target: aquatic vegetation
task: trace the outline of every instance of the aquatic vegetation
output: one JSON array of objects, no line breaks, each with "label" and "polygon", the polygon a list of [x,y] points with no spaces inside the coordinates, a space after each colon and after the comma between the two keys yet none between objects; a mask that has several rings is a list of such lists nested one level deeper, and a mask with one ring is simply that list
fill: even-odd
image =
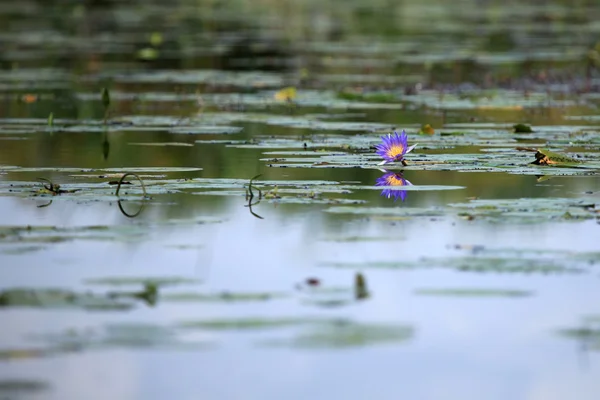
[{"label": "aquatic vegetation", "polygon": [[426,124],[422,126],[418,133],[421,135],[431,135],[435,134],[435,131],[433,127],[429,124]]},{"label": "aquatic vegetation", "polygon": [[115,276],[113,277],[90,278],[85,281],[86,284],[95,285],[122,286],[141,285],[143,286],[148,285],[152,285],[160,287],[163,286],[168,286],[188,284],[197,284],[201,282],[195,279],[175,276],[160,276],[150,277],[128,276]]},{"label": "aquatic vegetation", "polygon": [[408,147],[408,137],[404,129],[400,135],[395,131],[391,134],[382,137],[383,143],[376,146],[376,153],[384,159],[379,165],[396,162],[402,162],[405,166],[404,156],[415,148],[417,144]]},{"label": "aquatic vegetation", "polygon": [[223,292],[209,293],[186,292],[170,293],[161,295],[161,302],[167,301],[176,302],[222,303],[259,302],[263,302],[285,298],[291,296],[287,293],[279,292],[239,292],[221,291]]},{"label": "aquatic vegetation", "polygon": [[[0,396],[8,398],[12,398],[31,395],[35,396],[42,392],[51,390],[51,385],[47,382],[38,380],[18,379],[2,379],[0,382]],[[0,360],[3,359],[1,349],[0,351]]]},{"label": "aquatic vegetation", "polygon": [[365,276],[361,273],[357,273],[355,276],[355,281],[354,288],[355,298],[358,300],[362,300],[367,298],[371,295],[370,294],[367,288],[366,280]]},{"label": "aquatic vegetation", "polygon": [[517,124],[513,126],[514,132],[515,133],[532,133],[533,131],[531,127],[531,126],[524,124]]},{"label": "aquatic vegetation", "polygon": [[508,251],[504,254],[495,256],[486,254],[457,257],[423,257],[415,261],[374,261],[361,263],[347,262],[323,262],[318,265],[327,268],[358,269],[367,270],[372,269],[415,270],[448,269],[460,272],[473,273],[518,274],[529,274],[552,275],[563,274],[574,275],[588,273],[588,266],[585,261],[572,258],[554,259],[545,257],[541,258],[523,258],[519,252]]},{"label": "aquatic vegetation", "polygon": [[423,288],[414,290],[416,295],[455,297],[473,297],[477,298],[486,297],[506,297],[511,298],[524,297],[528,297],[532,295],[531,291],[511,289],[498,289],[476,288]]},{"label": "aquatic vegetation", "polygon": [[[143,392],[169,398],[169,388],[149,378],[217,342],[207,362],[218,372],[234,354],[240,383],[253,381],[255,345],[279,348],[265,353],[267,376],[278,357],[310,362],[311,374],[303,374],[305,365],[289,365],[293,378],[270,395],[300,397],[338,379],[323,369],[331,355],[345,362],[335,364],[340,376],[355,376],[356,369],[384,354],[401,361],[391,373],[384,364],[369,363],[369,373],[380,378],[380,393],[395,393],[390,376],[406,375],[406,366],[428,363],[436,391],[462,397],[446,372],[448,365],[475,382],[489,381],[486,368],[475,369],[472,355],[488,352],[491,341],[501,350],[519,344],[520,353],[493,358],[497,368],[554,377],[565,352],[546,346],[543,352],[529,351],[548,340],[548,320],[579,349],[598,349],[597,281],[600,261],[596,238],[600,215],[600,143],[598,47],[588,42],[598,32],[597,5],[590,1],[574,6],[554,0],[534,4],[464,1],[449,6],[443,0],[326,4],[315,19],[315,5],[301,2],[237,2],[234,8],[215,2],[121,2],[97,0],[60,8],[40,0],[1,8],[0,38],[0,152],[0,306],[6,333],[0,347],[0,360],[9,377],[0,382],[0,398],[73,396],[62,368],[46,368],[76,358],[77,365],[114,366],[113,350],[136,365],[152,359],[152,371],[138,379]],[[223,379],[204,379],[192,369],[176,388],[178,397],[266,397],[254,387],[223,385]],[[590,374],[568,374],[569,381],[554,379],[552,390],[593,398]],[[512,379],[492,381],[488,392],[526,397]],[[405,397],[418,398],[432,391],[412,382]],[[128,363],[104,371],[129,381]],[[107,397],[132,397],[117,380]],[[24,373],[42,373],[49,383],[16,379]],[[436,351],[446,347],[470,351]],[[582,318],[570,324],[573,312]]]},{"label": "aquatic vegetation", "polygon": [[556,330],[557,334],[565,338],[572,340],[577,341],[583,350],[600,351],[600,324],[598,324],[599,320],[596,318],[592,318],[588,317],[583,318],[579,325],[561,328]]},{"label": "aquatic vegetation", "polygon": [[297,89],[294,87],[286,87],[276,92],[274,95],[275,100],[288,102],[292,102],[296,97],[297,95]]},{"label": "aquatic vegetation", "polygon": [[254,330],[277,329],[300,326],[310,324],[319,324],[327,321],[327,320],[315,318],[286,318],[288,317],[276,318],[243,317],[245,318],[228,318],[208,320],[193,320],[183,321],[178,324],[178,327],[186,329],[215,330]]},{"label": "aquatic vegetation", "polygon": [[278,347],[289,347],[303,349],[337,349],[356,348],[394,343],[395,344],[409,341],[415,335],[415,329],[408,325],[377,324],[361,323],[340,319],[315,327],[310,330],[298,334],[294,337],[290,339],[280,339],[264,340],[260,342],[260,345]]},{"label": "aquatic vegetation", "polygon": [[0,291],[0,308],[5,307],[15,307],[42,308],[46,309],[51,308],[75,308],[91,310],[118,311],[124,311],[132,309],[135,305],[133,302],[117,299],[106,295],[98,295],[87,293],[78,293],[73,291],[60,289],[39,289],[13,288]]}]

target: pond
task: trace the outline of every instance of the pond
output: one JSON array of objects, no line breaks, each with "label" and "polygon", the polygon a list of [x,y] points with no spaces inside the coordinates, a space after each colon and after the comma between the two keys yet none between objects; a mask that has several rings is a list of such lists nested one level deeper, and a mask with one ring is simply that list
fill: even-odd
[{"label": "pond", "polygon": [[[461,0],[449,7],[445,1],[232,1],[24,1],[0,6],[0,399],[128,398],[293,399],[341,397],[351,399],[597,399],[600,345],[600,95],[600,26],[596,20],[600,7],[595,1],[508,2]],[[401,156],[385,164],[379,150],[383,155]]]}]

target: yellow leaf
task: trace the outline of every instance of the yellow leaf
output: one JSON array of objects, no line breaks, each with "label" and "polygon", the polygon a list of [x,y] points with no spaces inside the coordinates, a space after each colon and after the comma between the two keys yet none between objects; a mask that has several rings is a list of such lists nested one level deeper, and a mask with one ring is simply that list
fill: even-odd
[{"label": "yellow leaf", "polygon": [[26,103],[33,103],[37,101],[38,100],[38,96],[34,94],[26,94],[22,96],[22,101]]},{"label": "yellow leaf", "polygon": [[157,50],[153,48],[148,47],[138,50],[137,54],[136,54],[139,59],[146,60],[154,60],[158,58],[159,54],[158,50]]},{"label": "yellow leaf", "polygon": [[430,124],[424,124],[419,132],[419,134],[424,134],[433,135],[435,132],[433,128],[432,128]]},{"label": "yellow leaf", "polygon": [[516,111],[523,110],[523,106],[519,105],[509,106],[505,106],[497,105],[499,106],[489,105],[481,105],[476,108],[479,110],[499,110]]},{"label": "yellow leaf", "polygon": [[280,90],[280,91],[276,92],[274,96],[275,100],[280,101],[290,101],[296,98],[296,88],[294,87],[286,87],[286,88]]},{"label": "yellow leaf", "polygon": [[150,39],[150,44],[155,47],[157,47],[161,45],[163,41],[163,37],[161,33],[159,32],[155,32],[151,34]]}]

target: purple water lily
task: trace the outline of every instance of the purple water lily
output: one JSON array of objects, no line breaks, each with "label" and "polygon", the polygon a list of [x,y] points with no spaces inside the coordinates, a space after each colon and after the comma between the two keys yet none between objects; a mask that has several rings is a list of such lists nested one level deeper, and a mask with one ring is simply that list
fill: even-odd
[{"label": "purple water lily", "polygon": [[387,163],[398,162],[404,162],[404,156],[415,148],[417,144],[408,147],[408,138],[406,132],[403,130],[399,136],[395,130],[393,134],[389,134],[386,136],[382,136],[383,143],[376,146],[377,152],[384,160],[377,165],[383,165]]},{"label": "purple water lily", "polygon": [[[376,186],[406,186],[413,185],[408,180],[404,179],[402,173],[388,172],[376,180]],[[394,188],[387,188],[382,190],[381,195],[387,198],[394,198],[394,201],[397,201],[399,197],[404,203],[407,195],[407,190],[401,190]]]}]

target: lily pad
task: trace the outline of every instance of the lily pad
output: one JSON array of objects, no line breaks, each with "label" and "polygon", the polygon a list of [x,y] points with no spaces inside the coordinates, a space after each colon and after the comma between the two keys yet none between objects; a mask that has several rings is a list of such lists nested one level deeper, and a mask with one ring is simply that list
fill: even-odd
[{"label": "lily pad", "polygon": [[0,292],[0,307],[19,307],[42,308],[78,308],[94,310],[117,311],[122,311],[129,310],[135,306],[134,303],[111,298],[108,296],[85,293],[78,293],[67,290],[59,289],[40,289],[14,288],[4,290]]},{"label": "lily pad", "polygon": [[171,276],[140,277],[133,276],[125,277],[126,276],[118,277],[112,277],[92,278],[85,281],[86,284],[95,285],[120,286],[142,285],[169,286],[187,284],[198,284],[200,281],[190,278]]},{"label": "lily pad", "polygon": [[[25,394],[38,394],[36,393],[46,391],[51,388],[50,384],[43,381],[19,379],[4,379],[0,381],[0,396],[8,398],[18,398]],[[2,359],[1,355],[0,359]]]},{"label": "lily pad", "polygon": [[140,142],[138,143],[129,143],[127,144],[137,146],[158,147],[193,147],[194,145],[189,143],[173,142]]},{"label": "lily pad", "polygon": [[60,353],[73,351],[100,350],[115,348],[157,348],[173,350],[194,350],[206,348],[212,341],[208,338],[188,338],[173,327],[144,323],[125,322],[127,323],[114,323],[99,327],[80,330],[72,329],[66,331],[50,333],[29,335],[30,340],[43,343],[47,352],[52,353]]},{"label": "lily pad", "polygon": [[409,270],[420,269],[450,269],[462,272],[495,273],[528,274],[534,273],[547,275],[554,274],[581,274],[587,271],[583,263],[571,260],[559,260],[537,259],[514,257],[504,257],[467,256],[463,257],[423,257],[415,261],[376,261],[356,263],[352,262],[321,262],[318,266],[336,268],[346,268],[358,270],[375,269],[405,269]]},{"label": "lily pad", "polygon": [[318,323],[323,323],[327,320],[322,320],[310,318],[269,318],[271,319],[246,317],[237,319],[233,318],[229,319],[222,319],[190,321],[182,321],[178,326],[182,328],[191,329],[214,330],[258,330],[273,329],[306,325]]},{"label": "lily pad", "polygon": [[331,207],[323,211],[336,214],[346,214],[372,216],[390,216],[413,217],[439,217],[446,216],[442,208],[420,208],[398,207],[347,207],[342,206],[338,207]]},{"label": "lily pad", "polygon": [[262,302],[284,298],[289,295],[285,293],[273,292],[228,292],[224,291],[219,293],[170,293],[161,295],[161,301],[186,302],[219,302],[226,303],[249,302]]},{"label": "lily pad", "polygon": [[475,297],[479,298],[484,297],[507,297],[511,298],[518,297],[528,297],[533,294],[531,291],[511,289],[495,289],[473,288],[423,288],[421,289],[416,289],[414,293],[418,295],[452,297]]},{"label": "lily pad", "polygon": [[215,135],[226,134],[235,134],[240,132],[244,129],[240,127],[226,126],[206,126],[200,125],[198,126],[192,126],[176,127],[169,130],[169,133],[174,134],[188,134],[192,135],[205,134]]},{"label": "lily pad", "polygon": [[346,320],[339,320],[331,323],[322,325],[314,328],[310,331],[301,333],[291,339],[282,339],[270,340],[261,342],[262,345],[277,347],[289,347],[303,349],[338,349],[357,348],[378,345],[403,343],[409,341],[414,335],[415,331],[413,327],[406,325],[396,325],[376,324],[358,323]]}]

